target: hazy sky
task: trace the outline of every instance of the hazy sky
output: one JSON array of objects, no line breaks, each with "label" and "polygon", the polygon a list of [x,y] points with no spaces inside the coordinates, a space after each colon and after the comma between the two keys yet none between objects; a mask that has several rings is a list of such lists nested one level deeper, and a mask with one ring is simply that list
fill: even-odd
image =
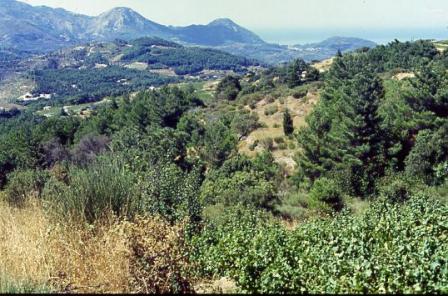
[{"label": "hazy sky", "polygon": [[389,27],[448,27],[448,0],[21,0],[33,5],[46,5],[52,7],[62,7],[72,11],[90,15],[95,15],[117,6],[124,6],[132,8],[151,20],[164,24],[175,25],[204,24],[220,17],[227,17],[250,29],[303,28],[350,27],[356,28]]}]

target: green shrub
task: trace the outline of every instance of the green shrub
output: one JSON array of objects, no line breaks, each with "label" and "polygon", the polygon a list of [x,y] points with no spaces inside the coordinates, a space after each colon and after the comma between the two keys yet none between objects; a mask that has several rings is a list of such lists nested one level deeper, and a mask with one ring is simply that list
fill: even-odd
[{"label": "green shrub", "polygon": [[309,199],[308,193],[302,192],[295,193],[291,193],[285,196],[275,208],[277,214],[284,218],[289,219],[301,219],[308,218],[311,214],[310,210]]},{"label": "green shrub", "polygon": [[275,124],[274,123],[272,127],[275,128],[279,128],[282,126],[280,124],[276,123]]},{"label": "green shrub", "polygon": [[48,175],[45,171],[28,170],[23,171],[15,171],[9,175],[9,181],[7,185],[5,190],[6,196],[6,201],[11,205],[17,206],[19,207],[23,206],[27,199],[32,196],[36,197],[40,197],[46,181],[48,179]]},{"label": "green shrub", "polygon": [[249,149],[250,151],[254,151],[257,146],[258,146],[260,141],[259,140],[255,140],[250,146],[249,144]]},{"label": "green shrub", "polygon": [[427,188],[422,181],[418,179],[405,174],[393,174],[395,175],[385,177],[380,181],[379,188],[379,194],[384,197],[391,202],[403,202],[409,200],[412,196],[421,191]]},{"label": "green shrub", "polygon": [[125,165],[120,158],[106,157],[98,160],[85,169],[74,167],[70,169],[68,185],[52,179],[46,186],[44,192],[44,198],[51,202],[55,208],[61,215],[92,222],[109,214],[113,213],[119,216],[123,216],[135,214],[138,208],[139,196],[135,185],[137,181],[134,174]]},{"label": "green shrub", "polygon": [[287,150],[288,149],[288,145],[285,143],[282,143],[278,144],[278,149],[281,150]]},{"label": "green shrub", "polygon": [[292,150],[296,149],[296,144],[293,142],[289,142],[288,146],[290,150]]},{"label": "green shrub", "polygon": [[306,89],[300,89],[298,90],[293,92],[293,96],[295,99],[299,99],[303,98],[307,96],[308,90]]},{"label": "green shrub", "polygon": [[274,146],[274,143],[272,138],[268,137],[269,138],[265,138],[261,140],[261,144],[264,149],[268,151],[272,151]]},{"label": "green shrub", "polygon": [[278,112],[278,106],[276,105],[272,105],[274,106],[270,106],[265,109],[264,113],[266,116],[270,116],[273,115]]},{"label": "green shrub", "polygon": [[315,202],[320,203],[326,204],[334,210],[338,211],[343,208],[343,201],[342,194],[339,187],[335,181],[331,179],[324,178],[320,178],[314,183],[312,188],[310,192],[310,199]]},{"label": "green shrub", "polygon": [[416,196],[404,205],[392,204],[381,200],[376,202],[365,212],[359,215],[352,215],[345,212],[332,219],[318,220],[301,225],[293,231],[289,231],[254,212],[244,212],[240,209],[229,213],[227,221],[218,225],[208,225],[201,234],[193,239],[191,258],[197,265],[199,274],[212,277],[228,277],[235,281],[242,292],[253,293],[320,293],[345,294],[396,293],[400,294],[417,293],[446,293],[448,289],[448,263],[447,206],[422,196]]},{"label": "green shrub", "polygon": [[285,141],[284,137],[275,137],[274,140],[274,142],[278,144],[282,144],[286,142]]}]

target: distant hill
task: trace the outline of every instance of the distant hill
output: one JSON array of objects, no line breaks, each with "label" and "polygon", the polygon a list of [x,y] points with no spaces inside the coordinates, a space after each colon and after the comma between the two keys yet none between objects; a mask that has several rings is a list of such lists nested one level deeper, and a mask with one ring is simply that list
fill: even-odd
[{"label": "distant hill", "polygon": [[[23,101],[27,103],[34,103],[40,95],[50,94],[53,102],[70,103],[79,103],[92,102],[110,95],[116,95],[163,85],[169,83],[186,79],[197,80],[203,80],[220,78],[229,73],[244,74],[250,67],[256,67],[260,65],[257,61],[233,55],[218,50],[198,47],[188,47],[169,41],[158,38],[145,37],[130,41],[118,40],[111,42],[95,42],[63,49],[42,55],[31,56],[18,62],[13,73],[8,74],[24,78],[32,79],[35,86],[29,99]],[[11,54],[10,50],[5,52],[5,56]],[[2,84],[0,84],[0,94],[2,91]],[[23,85],[17,85],[18,90]]]},{"label": "distant hill", "polygon": [[297,45],[293,46],[294,49],[303,53],[306,54],[307,59],[321,60],[335,55],[339,49],[342,53],[347,52],[362,48],[373,48],[377,46],[377,44],[371,41],[359,38],[347,37],[340,37],[332,37],[318,43],[307,44],[303,45]]},{"label": "distant hill", "polygon": [[[94,41],[112,41],[116,39],[130,40],[142,37],[158,37],[179,43],[188,46],[195,46],[210,47],[231,53],[273,64],[287,62],[299,57],[309,61],[316,59],[325,59],[334,55],[335,48],[344,47],[343,51],[362,47],[367,44],[373,47],[373,43],[361,42],[353,38],[342,38],[329,39],[320,44],[290,47],[267,43],[254,33],[225,18],[215,20],[206,25],[194,25],[183,27],[164,26],[147,19],[130,8],[118,7],[94,17],[74,13],[61,9],[55,9],[43,6],[33,6],[14,0],[1,0],[0,11],[0,46],[40,53],[50,52],[59,49]],[[309,47],[314,48],[310,52]]]}]

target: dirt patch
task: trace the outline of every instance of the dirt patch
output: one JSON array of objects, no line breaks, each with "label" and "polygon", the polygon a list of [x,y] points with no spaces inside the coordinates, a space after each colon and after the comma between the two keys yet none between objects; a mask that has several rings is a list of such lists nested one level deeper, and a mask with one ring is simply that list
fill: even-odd
[{"label": "dirt patch", "polygon": [[311,66],[315,68],[321,72],[325,72],[329,70],[334,61],[334,58],[331,58],[314,64]]},{"label": "dirt patch", "polygon": [[221,279],[214,281],[201,283],[196,286],[194,291],[198,294],[234,294],[237,290],[236,284],[232,281],[229,279],[225,277],[221,278]]},{"label": "dirt patch", "polygon": [[409,72],[402,72],[404,73],[399,73],[393,76],[394,81],[395,80],[399,80],[399,81],[403,80],[407,78],[413,78],[415,77],[415,73]]},{"label": "dirt patch", "polygon": [[[277,162],[282,164],[286,167],[288,171],[293,171],[297,165],[294,159],[297,150],[294,146],[297,144],[295,139],[287,139],[284,134],[283,127],[283,114],[287,107],[290,110],[293,120],[295,130],[298,130],[306,125],[305,119],[310,113],[318,102],[319,96],[319,92],[309,92],[305,98],[301,99],[296,99],[292,96],[285,98],[278,99],[271,103],[264,99],[258,102],[253,112],[257,113],[260,122],[264,127],[254,131],[240,142],[239,147],[239,152],[249,156],[254,156],[264,149],[259,144],[252,152],[250,148],[256,141],[260,142],[264,139],[269,138],[275,139],[283,136],[288,147],[285,149],[279,149],[278,144],[274,144],[273,156]],[[275,106],[278,111],[271,115],[265,113],[265,111]],[[249,106],[246,106],[246,109],[250,110]],[[290,144],[294,144],[291,148]]]}]

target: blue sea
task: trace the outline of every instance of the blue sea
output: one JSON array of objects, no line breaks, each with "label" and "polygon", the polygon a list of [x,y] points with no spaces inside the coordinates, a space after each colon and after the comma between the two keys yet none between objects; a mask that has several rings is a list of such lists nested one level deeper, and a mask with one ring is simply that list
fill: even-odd
[{"label": "blue sea", "polygon": [[356,37],[370,40],[380,44],[386,44],[396,39],[403,41],[411,41],[421,39],[425,39],[448,40],[448,27],[442,28],[390,28],[386,29],[370,28],[359,28],[355,29],[351,28],[343,28],[315,29],[301,28],[293,29],[289,28],[285,29],[252,29],[256,33],[267,42],[287,45],[304,44],[320,42],[327,38],[335,36],[350,37]]}]

